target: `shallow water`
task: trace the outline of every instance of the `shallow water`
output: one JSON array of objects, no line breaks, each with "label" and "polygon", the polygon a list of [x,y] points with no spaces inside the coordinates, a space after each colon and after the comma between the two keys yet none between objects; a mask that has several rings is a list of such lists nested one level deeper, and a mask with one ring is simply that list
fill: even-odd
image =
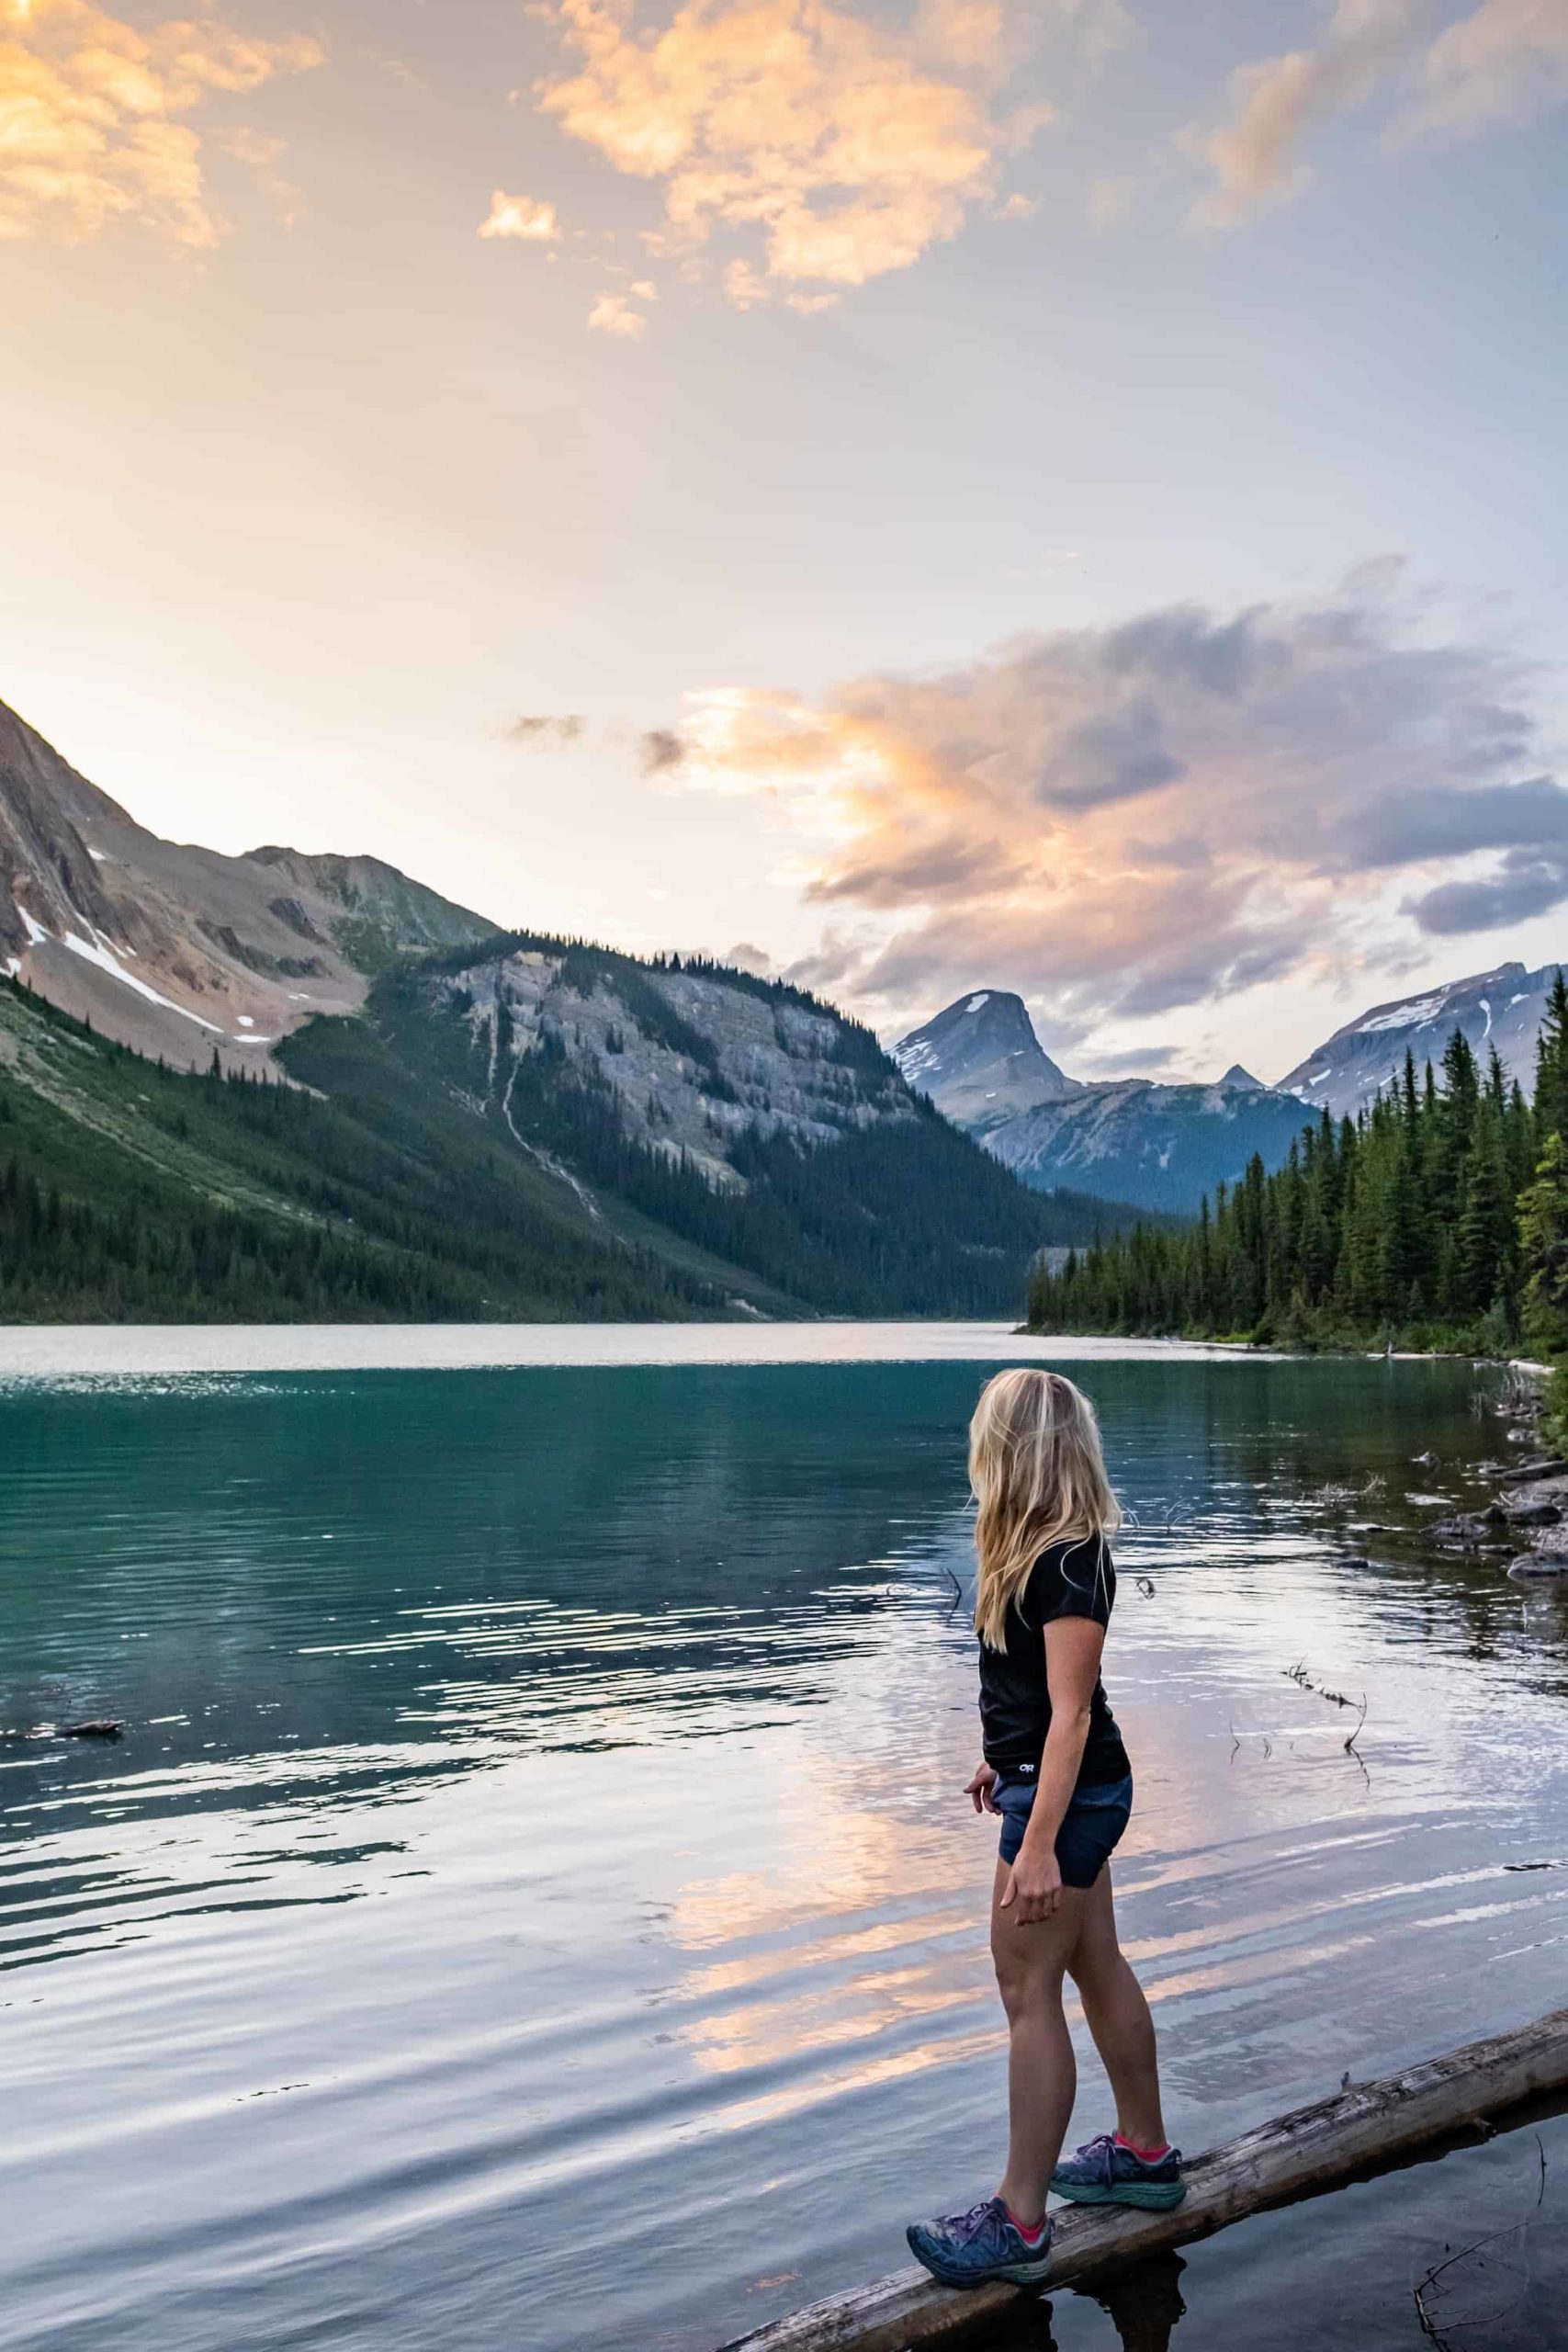
[{"label": "shallow water", "polygon": [[[974,1761],[973,1658],[953,1581],[967,1575],[959,1442],[988,1339],[941,1360],[262,1374],[20,1381],[0,1391],[0,1725],[124,1715],[122,1744],[0,1743],[0,2033],[9,2124],[0,2149],[0,2285],[8,2344],[57,2352],[113,2341],[132,2352],[697,2347],[902,2260],[901,2221],[985,2191],[998,2157],[1002,2051],[981,1928],[992,1843],[957,1793]],[[1568,1924],[1568,1611],[1562,1597],[1364,1529],[1419,1518],[1408,1492],[1456,1495],[1500,1427],[1472,1416],[1472,1374],[1452,1364],[1111,1359],[1088,1365],[1132,1530],[1107,1677],[1135,1758],[1139,1806],[1116,1872],[1124,1936],[1157,2007],[1174,2121],[1195,2147],[1281,2107],[1556,2006]],[[1148,2282],[1125,2341],[1160,2344],[1181,2300],[1180,2345],[1420,2343],[1408,2286],[1472,2212],[1509,2222],[1536,2196],[1537,2144],[1528,2134],[1235,2231]],[[1478,2284],[1468,2345],[1548,2343],[1563,2286],[1540,2224]],[[1062,2346],[1114,2345],[1113,2318],[1068,2296],[1047,2322]],[[877,1358],[887,1343],[837,1326],[817,1342]],[[1553,2198],[1568,2136],[1546,2125]],[[1091,2064],[1077,2121],[1103,2120]]]}]

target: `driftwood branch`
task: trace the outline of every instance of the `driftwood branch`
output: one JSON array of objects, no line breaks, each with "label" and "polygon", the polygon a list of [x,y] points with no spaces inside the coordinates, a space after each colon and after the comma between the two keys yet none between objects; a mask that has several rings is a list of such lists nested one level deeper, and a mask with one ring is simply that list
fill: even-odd
[{"label": "driftwood branch", "polygon": [[[1351,2086],[1330,2098],[1267,2122],[1189,2165],[1187,2200],[1169,2213],[1073,2207],[1056,2214],[1051,2285],[1095,2284],[1148,2256],[1200,2238],[1275,2204],[1341,2184],[1363,2170],[1434,2140],[1475,2126],[1527,2099],[1568,2087],[1568,2008],[1506,2034],[1482,2041],[1376,2082]],[[901,2352],[993,2333],[1000,2317],[1020,2308],[1020,2290],[1001,2285],[964,2293],[942,2288],[912,2267],[866,2288],[833,2296],[733,2342],[723,2352]]]}]

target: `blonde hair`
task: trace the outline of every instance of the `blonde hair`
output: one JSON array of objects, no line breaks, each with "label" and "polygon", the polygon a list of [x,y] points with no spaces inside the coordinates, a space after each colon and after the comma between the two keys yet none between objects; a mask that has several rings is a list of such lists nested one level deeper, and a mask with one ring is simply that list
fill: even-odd
[{"label": "blonde hair", "polygon": [[1008,1610],[1020,1600],[1042,1549],[1056,1542],[1104,1537],[1120,1526],[1122,1514],[1107,1476],[1097,1417],[1090,1400],[1069,1380],[1052,1371],[1016,1367],[998,1374],[985,1385],[970,1426],[969,1478],[978,1507],[975,1532],[978,1563],[975,1623],[983,1643],[993,1650],[1005,1647]]}]

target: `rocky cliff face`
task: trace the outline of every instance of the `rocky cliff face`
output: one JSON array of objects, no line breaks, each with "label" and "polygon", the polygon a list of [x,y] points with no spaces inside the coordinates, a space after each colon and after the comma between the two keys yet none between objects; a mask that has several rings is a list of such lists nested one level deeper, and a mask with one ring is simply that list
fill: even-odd
[{"label": "rocky cliff face", "polygon": [[1016,993],[988,989],[976,990],[953,1001],[929,1023],[910,1033],[893,1049],[893,1057],[908,1083],[928,1095],[951,1119],[978,1136],[1036,1104],[1059,1102],[1081,1091],[1081,1085],[1060,1070],[1040,1046],[1025,1005]]},{"label": "rocky cliff face", "polygon": [[1556,964],[1530,971],[1518,962],[1507,962],[1487,972],[1371,1008],[1343,1026],[1280,1082],[1316,1109],[1326,1108],[1336,1116],[1353,1115],[1401,1073],[1407,1049],[1414,1055],[1418,1074],[1428,1058],[1438,1066],[1450,1035],[1459,1027],[1483,1063],[1495,1046],[1510,1078],[1517,1078],[1529,1094],[1533,1083],[1536,1043]]},{"label": "rocky cliff face", "polygon": [[613,1110],[623,1137],[695,1172],[717,1191],[744,1191],[748,1181],[736,1165],[745,1142],[784,1136],[807,1148],[918,1114],[909,1091],[870,1034],[824,1008],[728,969],[650,965],[604,951],[531,944],[411,984],[436,1014],[457,1022],[484,1061],[486,1086],[513,1136],[526,1142],[535,1088],[520,1081],[544,1072],[558,1073]]},{"label": "rocky cliff face", "polygon": [[160,840],[75,770],[14,712],[0,704],[0,966],[47,999],[118,1041],[182,1067],[207,1067],[216,1047],[226,1067],[254,1066],[275,1042],[313,1013],[348,1012],[362,1003],[368,979],[396,955],[483,939],[494,927],[373,858],[313,856],[276,848],[237,857]]}]

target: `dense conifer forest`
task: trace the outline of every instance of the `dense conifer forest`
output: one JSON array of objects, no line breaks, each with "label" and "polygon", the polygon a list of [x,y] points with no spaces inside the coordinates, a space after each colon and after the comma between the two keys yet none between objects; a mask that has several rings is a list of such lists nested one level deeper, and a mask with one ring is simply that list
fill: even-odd
[{"label": "dense conifer forest", "polygon": [[1358,1117],[1307,1125],[1282,1168],[1269,1175],[1257,1158],[1235,1185],[1219,1188],[1194,1222],[1176,1231],[1145,1227],[1069,1257],[1056,1274],[1038,1269],[1030,1282],[1028,1320],[1033,1329],[1237,1338],[1293,1347],[1392,1346],[1501,1352],[1526,1341],[1549,1353],[1568,1348],[1568,990],[1559,971],[1540,1038],[1532,1096],[1507,1080],[1495,1050],[1483,1068],[1456,1030],[1436,1071],[1407,1056],[1402,1077]]},{"label": "dense conifer forest", "polygon": [[489,1136],[462,1136],[463,1150],[441,1149],[413,1124],[389,1139],[309,1091],[255,1080],[172,1071],[105,1039],[8,983],[0,987],[0,1320],[363,1320],[678,1317],[721,1311],[726,1290],[698,1269],[675,1267],[634,1239],[615,1248],[551,1215],[546,1188]]}]

